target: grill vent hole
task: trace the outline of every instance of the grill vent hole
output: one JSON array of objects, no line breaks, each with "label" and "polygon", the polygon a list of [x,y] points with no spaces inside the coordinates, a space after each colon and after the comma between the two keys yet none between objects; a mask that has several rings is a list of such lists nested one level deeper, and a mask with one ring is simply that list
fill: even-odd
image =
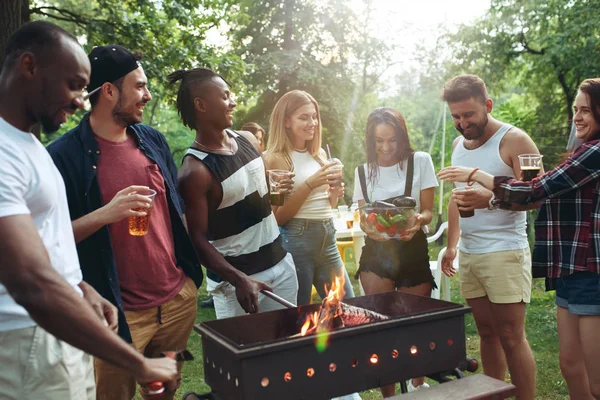
[{"label": "grill vent hole", "polygon": [[[268,378],[267,377],[263,377],[265,378],[262,378],[261,382],[261,386],[263,387],[267,387],[269,384],[270,383]],[[237,384],[237,379],[236,382]]]},{"label": "grill vent hole", "polygon": [[313,368],[308,368],[307,371],[307,375],[309,378],[314,376],[315,372]]},{"label": "grill vent hole", "polygon": [[378,355],[376,354],[372,354],[370,358],[370,362],[373,364],[377,364],[378,362]]},{"label": "grill vent hole", "polygon": [[290,372],[286,372],[284,375],[284,381],[287,382],[291,381],[292,380],[292,376]]},{"label": "grill vent hole", "polygon": [[418,351],[417,347],[413,345],[412,347],[411,345],[410,351],[411,355],[415,355],[419,352]]},{"label": "grill vent hole", "polygon": [[235,386],[238,387],[239,385],[239,381],[237,377],[235,380]]},{"label": "grill vent hole", "polygon": [[436,347],[436,343],[434,342],[430,342],[429,347],[432,352]]},{"label": "grill vent hole", "polygon": [[452,346],[454,342],[452,338],[448,338],[447,343],[449,346]]},{"label": "grill vent hole", "polygon": [[393,359],[398,358],[399,354],[398,350],[394,349],[392,352],[392,357],[395,358]]},{"label": "grill vent hole", "polygon": [[227,380],[230,380],[231,378],[230,373],[227,373]]},{"label": "grill vent hole", "polygon": [[358,360],[357,359],[353,359],[351,363],[351,365],[353,368],[357,367],[358,363]]},{"label": "grill vent hole", "polygon": [[329,366],[330,373],[331,372],[335,372],[337,368],[337,365],[335,363],[331,363]]}]

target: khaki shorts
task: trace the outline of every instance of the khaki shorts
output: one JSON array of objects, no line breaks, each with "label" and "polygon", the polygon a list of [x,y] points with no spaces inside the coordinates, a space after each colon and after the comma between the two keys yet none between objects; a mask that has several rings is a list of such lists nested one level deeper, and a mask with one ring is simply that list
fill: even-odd
[{"label": "khaki shorts", "polygon": [[[172,299],[160,306],[160,314],[158,313],[159,307],[138,311],[125,311],[126,319],[132,335],[133,345],[140,353],[153,358],[158,357],[162,351],[175,351],[185,349],[197,313],[197,287],[192,279],[187,278],[186,282],[180,292]],[[134,397],[136,388],[136,380],[128,372],[95,357],[94,362],[96,376],[97,400],[130,400]],[[172,400],[180,383],[182,366],[180,363],[179,376],[176,383],[166,387],[167,391],[160,400]]]},{"label": "khaki shorts", "polygon": [[474,254],[466,253],[461,251],[459,255],[459,271],[461,295],[466,299],[472,299],[487,296],[491,302],[503,304],[524,302],[529,303],[531,299],[532,278],[531,269],[531,257],[529,248],[524,249],[493,252],[494,253]]},{"label": "khaki shorts", "polygon": [[38,326],[17,330],[0,332],[0,400],[92,400],[96,399],[93,368],[91,356],[76,348],[66,343],[61,341]]}]

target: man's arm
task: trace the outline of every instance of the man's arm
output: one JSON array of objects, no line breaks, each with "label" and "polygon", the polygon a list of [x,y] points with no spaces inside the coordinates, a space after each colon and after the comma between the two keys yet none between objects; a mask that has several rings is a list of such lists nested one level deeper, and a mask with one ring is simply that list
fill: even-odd
[{"label": "man's arm", "polygon": [[268,285],[250,278],[227,262],[223,256],[209,242],[207,238],[210,188],[215,180],[207,168],[202,164],[194,160],[190,160],[193,165],[184,165],[180,172],[178,185],[180,193],[184,200],[186,207],[186,217],[189,234],[198,258],[202,265],[218,274],[222,278],[236,287],[236,293],[239,303],[247,313],[259,312],[258,299],[258,292],[264,289],[271,290]]},{"label": "man's arm", "polygon": [[[539,150],[534,142],[528,134],[518,128],[512,128],[504,136],[500,144],[500,154],[502,158],[513,170],[516,179],[522,180],[522,173],[518,156],[522,154],[540,154]],[[543,202],[538,202],[525,205],[515,204],[511,204],[510,211],[525,211],[540,208]],[[544,174],[543,165],[540,171],[540,176]]]},{"label": "man's arm", "polygon": [[131,186],[118,192],[112,200],[106,205],[72,222],[73,229],[76,243],[79,243],[87,238],[106,225],[108,225],[130,216],[146,216],[146,211],[136,211],[136,209],[146,209],[151,205],[151,201],[146,197],[141,195],[135,194],[136,191],[149,189],[145,186]]},{"label": "man's arm", "polygon": [[14,300],[26,309],[33,320],[49,333],[66,342],[86,352],[131,372],[140,383],[155,381],[168,381],[174,379],[177,373],[176,364],[173,360],[158,359],[152,360],[145,358],[104,325],[87,301],[78,294],[53,268],[43,243],[40,238],[30,215],[24,214],[4,217],[0,218],[0,281]]},{"label": "man's arm", "polygon": [[448,276],[452,276],[457,272],[453,266],[453,262],[457,253],[457,247],[460,236],[459,211],[456,204],[451,197],[449,201],[448,210],[448,221],[447,238],[446,251],[442,260],[442,272]]}]

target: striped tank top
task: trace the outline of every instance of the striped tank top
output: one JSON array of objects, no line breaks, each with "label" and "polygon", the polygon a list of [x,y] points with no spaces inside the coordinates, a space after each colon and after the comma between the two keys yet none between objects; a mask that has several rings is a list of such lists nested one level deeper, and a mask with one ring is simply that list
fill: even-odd
[{"label": "striped tank top", "polygon": [[[238,144],[238,151],[232,155],[222,155],[191,148],[187,150],[185,157],[192,156],[202,162],[211,172],[222,188],[222,199],[215,212],[209,213],[207,237],[209,241],[224,257],[232,266],[248,275],[254,274],[269,269],[281,261],[287,254],[282,245],[277,223],[270,204],[263,160],[254,146],[246,139],[235,132],[226,131]],[[222,281],[218,275],[207,269],[207,277],[217,282]]]}]

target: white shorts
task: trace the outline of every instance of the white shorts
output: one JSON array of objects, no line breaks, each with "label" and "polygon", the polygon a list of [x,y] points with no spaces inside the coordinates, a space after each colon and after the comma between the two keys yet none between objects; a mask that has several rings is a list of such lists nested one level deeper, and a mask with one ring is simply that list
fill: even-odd
[{"label": "white shorts", "polygon": [[[249,277],[265,283],[271,287],[274,293],[294,304],[297,302],[298,284],[295,265],[291,254],[287,252],[287,255],[276,265],[264,271],[252,275]],[[219,283],[207,278],[207,290],[213,297],[217,319],[222,319],[246,314],[238,302],[235,291],[235,287],[228,282],[224,281]],[[259,306],[260,312],[269,311],[285,308],[285,307],[271,299],[259,293]]]}]

